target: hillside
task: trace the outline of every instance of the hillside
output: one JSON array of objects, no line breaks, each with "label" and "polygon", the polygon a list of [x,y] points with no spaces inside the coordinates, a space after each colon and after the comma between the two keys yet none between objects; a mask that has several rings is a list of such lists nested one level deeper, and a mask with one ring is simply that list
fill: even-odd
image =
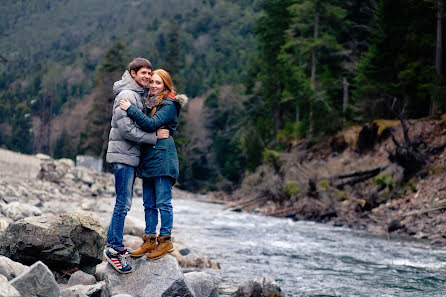
[{"label": "hillside", "polygon": [[[15,150],[26,151],[24,147],[15,143],[15,129],[26,129],[18,114],[31,114],[33,119],[32,131],[34,142],[27,152],[34,153],[39,150],[39,134],[50,118],[59,117],[53,124],[50,137],[54,143],[63,130],[58,123],[63,123],[68,110],[84,100],[90,105],[93,89],[97,86],[99,67],[103,63],[104,53],[119,40],[125,45],[122,70],[133,57],[140,56],[149,58],[155,68],[163,67],[175,74],[177,88],[191,97],[205,93],[208,89],[222,84],[241,81],[246,72],[245,68],[255,47],[254,35],[252,27],[259,13],[257,1],[231,1],[171,0],[158,3],[139,1],[68,1],[34,1],[7,1],[3,3],[0,18],[0,54],[7,59],[7,63],[0,63],[0,98],[3,103],[0,107],[0,122],[4,128],[0,134],[0,144]],[[73,143],[76,147],[80,128],[77,124]],[[220,65],[216,69],[209,65]],[[18,106],[23,104],[19,111]]]},{"label": "hillside", "polygon": [[[362,127],[352,127],[341,132],[316,144],[303,139],[288,152],[279,153],[271,151],[263,157],[265,165],[260,166],[255,172],[246,176],[240,189],[229,195],[219,192],[214,193],[214,199],[230,201],[228,207],[270,215],[288,217],[298,220],[311,220],[368,231],[373,233],[382,234],[390,233],[394,236],[408,236],[429,241],[433,244],[444,246],[446,242],[446,197],[444,193],[446,176],[446,126],[444,118],[412,120],[407,122],[410,139],[425,158],[425,164],[414,173],[408,172],[404,165],[392,159],[397,149],[397,145],[392,138],[401,146],[406,146],[400,121],[375,121]],[[374,133],[365,136],[368,127],[373,127]],[[368,140],[367,146],[359,142]]]}]

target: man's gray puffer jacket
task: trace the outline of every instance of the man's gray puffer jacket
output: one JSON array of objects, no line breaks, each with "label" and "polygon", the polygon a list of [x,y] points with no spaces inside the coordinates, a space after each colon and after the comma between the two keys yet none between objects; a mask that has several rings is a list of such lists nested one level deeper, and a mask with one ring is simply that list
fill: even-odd
[{"label": "man's gray puffer jacket", "polygon": [[156,133],[148,133],[143,131],[127,116],[127,112],[120,108],[119,103],[120,99],[128,99],[132,105],[135,105],[138,109],[143,110],[143,99],[147,93],[146,89],[138,85],[127,70],[123,75],[121,80],[114,83],[113,90],[116,97],[114,101],[112,118],[106,160],[109,163],[121,163],[136,167],[139,163],[140,159],[140,144],[145,143],[155,145],[157,141]]}]

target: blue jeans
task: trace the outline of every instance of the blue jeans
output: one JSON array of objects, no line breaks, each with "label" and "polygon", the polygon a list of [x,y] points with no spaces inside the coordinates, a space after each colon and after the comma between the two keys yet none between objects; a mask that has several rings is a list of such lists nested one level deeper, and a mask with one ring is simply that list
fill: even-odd
[{"label": "blue jeans", "polygon": [[126,164],[114,163],[115,190],[116,194],[116,200],[111,220],[107,234],[107,246],[114,248],[116,250],[120,250],[124,249],[123,240],[123,234],[124,224],[127,213],[131,209],[133,194],[133,188],[135,177],[135,168]]},{"label": "blue jeans", "polygon": [[144,205],[146,226],[145,231],[145,235],[149,235],[156,234],[156,229],[158,222],[158,209],[161,217],[161,222],[160,235],[170,235],[173,225],[173,210],[171,202],[172,198],[172,180],[170,177],[162,176],[163,177],[143,178],[143,201]]}]

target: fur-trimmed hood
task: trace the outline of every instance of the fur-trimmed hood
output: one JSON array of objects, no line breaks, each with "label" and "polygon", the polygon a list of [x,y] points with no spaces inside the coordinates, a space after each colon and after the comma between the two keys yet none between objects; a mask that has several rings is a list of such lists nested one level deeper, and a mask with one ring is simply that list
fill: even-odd
[{"label": "fur-trimmed hood", "polygon": [[188,99],[187,95],[183,94],[177,94],[176,93],[175,98],[172,99],[172,100],[178,103],[181,107],[181,108],[185,108],[183,107],[188,103],[189,99]]}]

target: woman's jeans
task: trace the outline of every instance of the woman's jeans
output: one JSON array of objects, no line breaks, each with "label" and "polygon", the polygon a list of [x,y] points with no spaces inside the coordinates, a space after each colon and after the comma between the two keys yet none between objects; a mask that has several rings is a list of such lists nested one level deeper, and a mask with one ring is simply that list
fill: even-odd
[{"label": "woman's jeans", "polygon": [[144,205],[146,226],[145,231],[145,235],[149,235],[156,234],[156,229],[158,222],[158,209],[161,217],[161,222],[160,235],[170,235],[173,225],[173,210],[171,202],[172,198],[172,180],[170,177],[162,176],[163,177],[143,178],[143,201]]},{"label": "woman's jeans", "polygon": [[120,250],[124,249],[123,240],[123,234],[124,224],[127,213],[131,207],[133,195],[133,188],[135,177],[135,168],[126,164],[114,163],[115,190],[116,194],[116,199],[112,217],[107,234],[107,246],[111,247],[116,250]]}]

